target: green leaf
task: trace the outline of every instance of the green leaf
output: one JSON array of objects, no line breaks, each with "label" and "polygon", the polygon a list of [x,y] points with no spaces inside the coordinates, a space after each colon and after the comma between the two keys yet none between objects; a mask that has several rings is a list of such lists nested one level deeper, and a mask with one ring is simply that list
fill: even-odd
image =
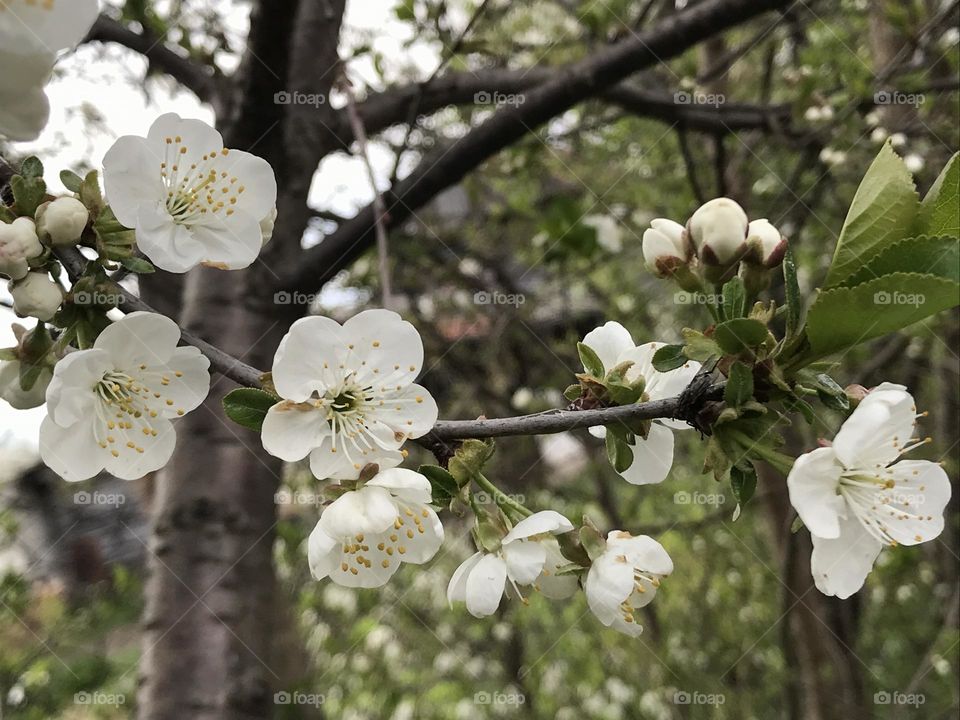
[{"label": "green leaf", "polygon": [[487,441],[476,439],[470,439],[463,442],[448,463],[450,473],[461,487],[466,484],[482,471],[484,465],[492,455],[495,447],[492,441]]},{"label": "green leaf", "polygon": [[585,370],[591,375],[597,378],[603,378],[605,374],[605,370],[603,364],[594,350],[582,342],[578,342],[577,349]]},{"label": "green leaf", "polygon": [[435,504],[444,504],[454,497],[459,493],[459,486],[455,478],[446,470],[440,466],[432,465],[421,465],[418,470],[420,474],[425,476],[430,482],[432,489],[432,499]]},{"label": "green leaf", "polygon": [[950,280],[927,274],[899,272],[886,275],[853,287],[840,287],[821,291],[808,313],[806,330],[810,347],[805,360],[813,360],[903,328],[936,313],[960,304],[960,285]]},{"label": "green leaf", "polygon": [[80,176],[73,172],[68,170],[64,170],[60,172],[59,176],[62,183],[68,190],[75,193],[79,192],[83,182],[83,180]]},{"label": "green leaf", "polygon": [[924,198],[920,208],[919,231],[928,235],[944,235],[956,238],[960,236],[960,153],[955,153],[948,162]]},{"label": "green leaf", "polygon": [[907,238],[894,243],[875,256],[860,269],[845,280],[842,286],[854,286],[876,278],[898,272],[912,272],[935,275],[956,282],[960,282],[960,240],[953,237],[921,237]]},{"label": "green leaf", "polygon": [[100,211],[103,206],[103,200],[99,185],[97,170],[91,170],[85,177],[78,192],[81,201],[93,215],[99,215]]},{"label": "green leaf", "polygon": [[734,496],[741,505],[745,505],[754,495],[757,483],[757,477],[756,472],[752,464],[745,467],[737,466],[733,466],[730,471],[730,480]]},{"label": "green leaf", "polygon": [[722,301],[721,312],[723,317],[728,320],[745,317],[746,311],[746,293],[743,282],[739,277],[734,277],[725,284],[722,289]]},{"label": "green leaf", "polygon": [[132,256],[128,257],[120,258],[120,264],[129,271],[139,274],[149,274],[155,272],[155,268],[152,263],[142,258]]},{"label": "green leaf", "polygon": [[635,403],[639,400],[643,393],[643,385],[636,387],[619,382],[606,381],[606,385],[609,396],[611,400],[618,405],[627,405]]},{"label": "green leaf", "polygon": [[652,360],[652,364],[655,370],[659,372],[668,372],[684,365],[689,359],[684,353],[685,345],[664,345],[657,350],[654,355]]},{"label": "green leaf", "polygon": [[901,158],[894,152],[889,140],[882,148],[861,182],[845,219],[825,285],[831,287],[838,285],[889,244],[908,236],[919,207],[918,197],[912,176]]},{"label": "green leaf", "polygon": [[822,403],[829,408],[840,411],[845,411],[849,410],[849,400],[843,388],[838,385],[828,374],[818,374],[816,377],[816,388],[817,394]]},{"label": "green leaf", "polygon": [[684,352],[687,358],[700,362],[704,362],[713,357],[718,357],[723,354],[722,350],[714,339],[707,337],[701,332],[689,328],[685,328],[681,331],[685,341]]},{"label": "green leaf", "polygon": [[800,326],[802,314],[802,306],[795,259],[793,253],[792,248],[788,245],[782,266],[786,305],[786,338],[793,338]]},{"label": "green leaf", "polygon": [[717,325],[714,331],[713,338],[725,354],[734,355],[748,348],[756,347],[764,343],[768,336],[768,329],[764,324],[756,320],[741,318],[726,321]]},{"label": "green leaf", "polygon": [[566,399],[571,401],[571,402],[580,398],[582,394],[583,390],[582,386],[579,384],[571,384],[565,389],[563,394]]},{"label": "green leaf", "polygon": [[21,215],[33,217],[37,208],[44,200],[46,193],[46,186],[43,179],[38,177],[30,178],[17,175],[13,177],[10,182],[11,189],[13,193],[17,209]]},{"label": "green leaf", "polygon": [[619,473],[624,472],[633,463],[633,455],[632,451],[627,443],[615,433],[608,430],[606,437],[606,448],[608,460],[613,468]]},{"label": "green leaf", "polygon": [[754,387],[752,369],[745,364],[738,361],[732,364],[729,371],[728,378],[724,391],[724,399],[727,405],[734,407],[739,407],[752,398]]},{"label": "green leaf", "polygon": [[42,178],[44,173],[44,168],[42,163],[36,156],[30,156],[21,163],[20,175],[27,179]]},{"label": "green leaf", "polygon": [[[232,421],[246,428],[259,432],[268,410],[282,399],[261,390],[250,388],[238,388],[227,394],[222,401],[225,413]],[[289,412],[298,412],[296,408],[291,408]]]}]

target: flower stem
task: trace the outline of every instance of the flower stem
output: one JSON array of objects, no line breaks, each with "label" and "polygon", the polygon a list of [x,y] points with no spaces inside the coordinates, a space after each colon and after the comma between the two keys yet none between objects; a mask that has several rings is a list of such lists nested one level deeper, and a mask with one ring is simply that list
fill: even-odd
[{"label": "flower stem", "polygon": [[514,500],[504,493],[481,473],[477,472],[474,476],[474,480],[478,486],[489,493],[494,499],[497,505],[513,511],[525,517],[532,516],[533,512]]}]

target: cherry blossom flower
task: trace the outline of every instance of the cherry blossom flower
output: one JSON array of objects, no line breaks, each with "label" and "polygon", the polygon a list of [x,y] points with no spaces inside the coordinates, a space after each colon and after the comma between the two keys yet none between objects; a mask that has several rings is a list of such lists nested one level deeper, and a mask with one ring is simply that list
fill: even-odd
[{"label": "cherry blossom flower", "polygon": [[494,553],[478,552],[465,560],[454,573],[448,585],[447,594],[449,603],[463,601],[471,614],[478,618],[488,616],[495,612],[508,585],[522,598],[519,586],[534,583],[541,575],[547,561],[548,552],[547,545],[536,536],[550,536],[572,531],[574,526],[565,517],[554,511],[541,511],[521,520],[502,538],[500,549]]},{"label": "cherry blossom flower", "polygon": [[28,260],[37,257],[43,252],[43,248],[39,240],[34,221],[26,217],[19,217],[9,224],[0,222],[0,274],[6,275],[15,280],[23,279],[29,271]]},{"label": "cherry blossom flower", "polygon": [[409,469],[393,468],[382,471],[359,489],[344,493],[326,508],[308,541],[308,557],[312,575],[319,580],[329,577],[336,583],[343,586],[369,588],[383,586],[397,570],[401,562],[423,564],[434,556],[442,544],[444,536],[443,527],[436,513],[431,507],[431,486],[426,477]]},{"label": "cherry blossom flower", "polygon": [[651,221],[650,226],[644,231],[642,239],[642,250],[646,264],[651,271],[659,277],[671,277],[679,267],[687,265],[693,257],[693,248],[688,235],[683,225],[671,220],[662,218],[657,218]]},{"label": "cherry blossom flower", "polygon": [[70,353],[56,364],[46,396],[48,414],[40,428],[40,454],[46,464],[68,481],[88,480],[103,469],[121,479],[136,479],[165,465],[174,450],[176,434],[171,421],[198,407],[207,395],[210,383],[209,362],[195,347],[177,347],[181,332],[174,321],[156,313],[134,312],[107,327],[99,336],[91,349]]},{"label": "cherry blossom flower", "polygon": [[104,184],[110,205],[118,220],[127,227],[135,228],[138,246],[157,268],[181,274],[200,264],[226,269],[239,269],[249,266],[257,257],[262,247],[264,234],[260,223],[271,215],[275,208],[277,190],[274,172],[266,161],[249,153],[224,148],[221,134],[202,121],[181,118],[173,112],[158,117],[145,137],[125,136],[118,139],[104,157]]},{"label": "cherry blossom flower", "polygon": [[0,76],[0,135],[15,141],[34,140],[46,124],[49,114],[49,105],[43,89],[55,63],[58,52],[76,45],[87,33],[99,13],[97,0],[5,0],[0,5],[0,64],[5,70]]},{"label": "cherry blossom flower", "polygon": [[952,493],[948,475],[938,463],[922,460],[897,460],[902,455],[923,442],[912,441],[917,415],[914,399],[901,384],[883,383],[867,395],[841,427],[830,447],[822,447],[798,457],[787,479],[791,502],[811,534],[814,547],[811,560],[812,571],[817,588],[824,594],[847,598],[861,588],[883,546],[912,545],[932,540],[939,536],[944,526],[943,513]]},{"label": "cherry blossom flower", "polygon": [[673,570],[673,563],[666,551],[659,543],[647,536],[634,536],[624,531],[613,531],[608,534],[604,552],[594,560],[587,574],[584,586],[589,607],[602,624],[634,637],[640,635],[643,629],[636,616],[636,610],[643,607],[652,601],[663,577],[670,575]]},{"label": "cherry blossom flower", "polygon": [[[626,382],[634,382],[641,376],[645,381],[645,400],[656,400],[674,397],[683,391],[700,369],[700,363],[689,361],[677,369],[664,373],[655,370],[652,364],[653,355],[664,343],[651,342],[636,346],[630,333],[619,323],[610,321],[584,336],[583,343],[593,349],[608,372],[622,363],[633,362],[625,376]],[[674,440],[672,430],[682,430],[691,429],[689,425],[681,421],[661,419],[651,423],[647,438],[637,437],[631,448],[634,462],[620,474],[626,480],[632,484],[654,484],[662,482],[670,471],[673,461]],[[606,437],[606,428],[598,426],[589,430],[596,437]]]},{"label": "cherry blossom flower", "polygon": [[269,453],[291,463],[309,456],[311,470],[317,478],[356,479],[366,464],[377,464],[382,469],[398,465],[404,457],[400,448],[406,439],[424,436],[435,424],[439,410],[426,388],[412,382],[423,367],[423,344],[416,329],[394,312],[377,309],[361,312],[342,325],[331,319],[317,316],[297,320],[278,346],[273,365],[273,383],[283,400],[269,409],[262,428],[262,444]]},{"label": "cherry blossom flower", "polygon": [[50,369],[44,368],[30,390],[23,390],[20,381],[20,361],[16,360],[0,362],[0,398],[7,402],[15,409],[31,409],[44,404],[46,389],[52,377]]}]

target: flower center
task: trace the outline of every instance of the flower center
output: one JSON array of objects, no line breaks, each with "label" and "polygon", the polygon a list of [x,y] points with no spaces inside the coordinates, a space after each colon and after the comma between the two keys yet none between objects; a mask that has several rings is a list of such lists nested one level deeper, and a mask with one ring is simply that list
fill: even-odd
[{"label": "flower center", "polygon": [[184,164],[184,158],[190,150],[181,136],[165,138],[166,146],[164,159],[160,167],[162,180],[167,190],[165,205],[175,223],[189,226],[209,216],[229,216],[233,214],[239,198],[245,189],[237,177],[222,169],[222,158],[228,157],[229,149],[213,150],[203,155],[199,162]]}]

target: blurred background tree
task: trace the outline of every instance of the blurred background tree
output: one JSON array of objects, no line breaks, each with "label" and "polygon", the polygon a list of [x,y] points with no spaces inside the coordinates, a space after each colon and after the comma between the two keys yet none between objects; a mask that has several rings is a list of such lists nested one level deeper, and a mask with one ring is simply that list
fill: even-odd
[{"label": "blurred background tree", "polygon": [[[681,327],[704,321],[705,310],[644,271],[639,237],[652,217],[686,218],[705,199],[726,194],[782,229],[798,257],[804,290],[822,280],[853,192],[880,143],[889,138],[926,189],[958,145],[958,3],[941,0],[836,2],[476,0],[208,2],[134,2],[109,4],[77,57],[95,57],[154,98],[190,93],[214,116],[228,146],[250,149],[272,162],[281,187],[277,233],[258,264],[240,274],[199,269],[184,278],[160,273],[140,279],[138,290],[151,304],[244,361],[265,368],[289,323],[309,310],[342,318],[384,302],[385,277],[391,280],[390,302],[421,330],[429,359],[422,381],[437,398],[443,418],[494,417],[557,407],[578,366],[575,341],[606,318],[623,322],[638,340],[677,341]],[[809,573],[809,536],[789,532],[793,517],[782,476],[762,472],[756,497],[735,522],[728,490],[700,473],[704,444],[686,432],[667,482],[643,489],[626,485],[607,465],[602,444],[583,432],[499,441],[492,474],[529,504],[660,537],[677,566],[635,641],[599,628],[581,596],[572,602],[505,603],[496,617],[480,622],[446,606],[445,583],[469,549],[468,525],[447,521],[448,542],[427,569],[404,569],[383,591],[353,591],[310,580],[303,543],[318,515],[319,484],[303,467],[284,467],[261,451],[257,436],[225,423],[218,401],[231,382],[217,377],[207,407],[182,421],[176,458],[159,476],[129,485],[103,478],[78,489],[125,499],[97,513],[44,470],[8,470],[2,515],[6,574],[0,593],[0,717],[289,718],[790,718],[957,717],[958,536],[956,491],[940,541],[887,554],[863,591],[844,603],[818,594]],[[931,414],[924,429],[936,439],[921,452],[958,476],[958,314],[952,311],[856,350],[843,360],[842,383],[904,382]],[[388,212],[389,246],[386,274],[375,253],[375,207],[346,107],[351,95],[370,142],[369,153]],[[114,108],[103,95],[76,108],[92,138],[108,133]],[[809,449],[841,419],[827,415],[787,431],[791,451]],[[894,692],[923,695],[922,707],[884,703]],[[101,157],[80,147],[76,167],[97,166]],[[63,82],[83,80],[83,63],[67,63]],[[12,163],[27,150],[12,144],[2,154]],[[83,702],[92,691],[124,702]],[[323,99],[300,103],[295,92]]]}]

